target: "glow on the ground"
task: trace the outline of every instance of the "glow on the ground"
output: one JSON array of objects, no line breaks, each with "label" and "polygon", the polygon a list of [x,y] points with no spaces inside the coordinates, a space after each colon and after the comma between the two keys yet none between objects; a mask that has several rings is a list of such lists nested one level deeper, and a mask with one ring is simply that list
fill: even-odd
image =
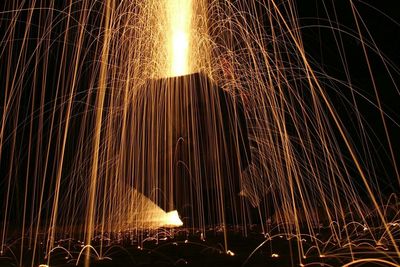
[{"label": "glow on the ground", "polygon": [[[150,199],[135,189],[132,189],[131,194],[128,194],[129,198],[122,203],[127,203],[129,208],[130,212],[126,213],[127,217],[123,219],[122,228],[128,228],[133,226],[140,229],[155,229],[163,227],[170,227],[170,228],[183,226],[183,222],[180,220],[178,212],[175,210],[168,212],[165,211]],[[119,212],[118,211],[115,216],[119,216]]]},{"label": "glow on the ground", "polygon": [[178,213],[175,209],[174,211],[169,212],[165,214],[165,217],[163,221],[163,226],[174,227],[178,227],[183,225],[183,223],[179,217]]}]

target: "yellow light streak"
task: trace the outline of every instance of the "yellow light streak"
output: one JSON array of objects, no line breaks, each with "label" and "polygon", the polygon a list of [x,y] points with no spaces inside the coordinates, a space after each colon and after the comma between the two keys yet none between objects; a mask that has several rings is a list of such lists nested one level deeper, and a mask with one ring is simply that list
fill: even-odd
[{"label": "yellow light streak", "polygon": [[166,31],[168,43],[169,72],[169,76],[181,76],[190,73],[189,61],[190,57],[191,30],[193,11],[193,7],[192,0],[167,0],[167,15],[169,24],[168,25],[168,31]]}]

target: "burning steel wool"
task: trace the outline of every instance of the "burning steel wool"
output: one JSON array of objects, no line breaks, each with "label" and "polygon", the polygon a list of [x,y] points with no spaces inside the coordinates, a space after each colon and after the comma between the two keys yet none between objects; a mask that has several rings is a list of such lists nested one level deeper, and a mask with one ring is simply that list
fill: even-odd
[{"label": "burning steel wool", "polygon": [[[309,53],[306,22],[299,15],[301,8],[296,1],[254,0],[126,0],[24,1],[3,2],[0,11],[1,42],[0,111],[0,265],[19,266],[54,266],[110,264],[168,265],[214,266],[213,259],[228,266],[267,263],[284,266],[325,264],[331,266],[360,266],[364,264],[400,266],[400,234],[398,149],[394,133],[399,129],[400,119],[383,100],[387,91],[393,90],[398,101],[399,66],[381,51],[362,15],[363,8],[374,10],[388,20],[388,16],[363,1],[347,0],[340,10],[334,0],[322,0],[324,15],[311,25],[331,34],[329,45],[344,78],[336,77]],[[348,38],[355,44],[363,65],[363,77],[370,78],[364,84],[371,92],[358,86],[348,50]],[[374,128],[370,125],[366,108],[374,109]],[[345,12],[352,21],[347,26],[342,23]]]}]

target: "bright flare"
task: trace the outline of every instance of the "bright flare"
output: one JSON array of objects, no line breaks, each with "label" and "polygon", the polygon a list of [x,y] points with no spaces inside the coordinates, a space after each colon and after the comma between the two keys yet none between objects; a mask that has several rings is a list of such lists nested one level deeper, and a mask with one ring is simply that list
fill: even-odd
[{"label": "bright flare", "polygon": [[163,227],[178,227],[183,226],[183,223],[179,217],[179,215],[177,211],[175,210],[167,213],[166,212],[165,218],[163,222]]},{"label": "bright flare", "polygon": [[167,31],[168,37],[168,45],[169,69],[169,76],[181,76],[190,73],[189,59],[190,51],[191,28],[193,8],[192,0],[167,0],[167,13],[169,21],[169,30]]}]

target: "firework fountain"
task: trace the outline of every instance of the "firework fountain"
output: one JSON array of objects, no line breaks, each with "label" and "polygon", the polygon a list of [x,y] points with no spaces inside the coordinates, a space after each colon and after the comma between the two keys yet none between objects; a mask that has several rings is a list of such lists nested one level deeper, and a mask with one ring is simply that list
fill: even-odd
[{"label": "firework fountain", "polygon": [[[171,238],[178,229],[205,239],[210,232],[222,232],[224,254],[235,255],[229,248],[229,227],[235,227],[246,238],[251,225],[258,224],[265,240],[247,257],[247,263],[258,249],[275,238],[285,236],[297,245],[292,254],[301,265],[314,251],[320,257],[343,257],[342,264],[352,265],[373,262],[395,266],[400,262],[399,240],[400,224],[396,191],[383,193],[375,170],[374,151],[366,124],[356,107],[358,91],[348,105],[357,115],[356,124],[362,129],[360,150],[350,136],[345,121],[336,110],[330,90],[335,79],[324,74],[306,53],[293,1],[222,1],[190,0],[72,1],[66,4],[38,1],[5,3],[0,18],[3,35],[0,48],[1,70],[1,120],[0,124],[1,198],[0,257],[12,257],[19,266],[50,265],[53,251],[62,247],[78,264],[82,255],[86,255],[84,263],[90,265],[90,250],[95,250],[99,259],[107,259],[106,251],[115,236],[122,235],[139,243],[151,236],[158,236],[160,229],[168,229]],[[353,2],[349,0],[357,30],[351,34],[360,42],[369,66],[367,50],[375,51],[390,76],[398,73],[398,68],[382,55],[374,42],[364,36],[363,23]],[[395,152],[387,122],[392,120],[383,109],[377,85],[373,82],[376,95],[371,101],[380,113],[395,181],[393,187],[398,188],[400,181]],[[81,240],[81,249],[75,258],[71,255],[72,240]],[[341,85],[351,92],[355,91],[350,79]],[[318,238],[322,228],[329,233],[326,239]],[[375,74],[369,69],[372,82]]]}]

